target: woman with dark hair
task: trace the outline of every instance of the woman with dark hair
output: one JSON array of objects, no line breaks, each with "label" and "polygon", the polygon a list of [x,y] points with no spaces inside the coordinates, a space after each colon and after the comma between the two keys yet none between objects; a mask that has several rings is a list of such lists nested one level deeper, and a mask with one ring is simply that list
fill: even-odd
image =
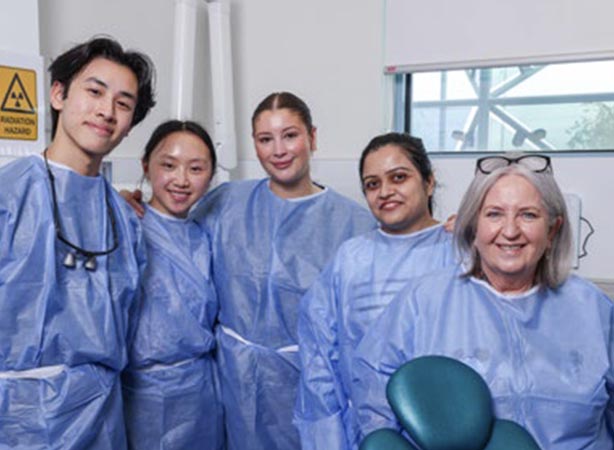
[{"label": "woman with dark hair", "polygon": [[542,448],[555,450],[587,448],[604,449],[613,447],[614,379],[612,356],[614,352],[614,308],[611,301],[595,286],[579,277],[570,275],[571,232],[564,200],[553,176],[549,156],[532,154],[491,156],[477,160],[476,174],[461,203],[455,225],[454,239],[463,259],[462,267],[442,270],[424,277],[399,293],[362,340],[353,363],[355,374],[352,387],[362,436],[381,427],[400,427],[386,400],[386,384],[391,374],[408,360],[424,355],[441,355],[458,359],[476,370],[490,387],[496,417],[515,421],[529,431]]},{"label": "woman with dark hair", "polygon": [[152,192],[142,223],[148,258],[148,263],[143,282],[144,294],[140,305],[136,330],[129,353],[129,364],[122,377],[125,415],[129,449],[186,449],[221,450],[223,446],[223,418],[217,371],[213,352],[215,345],[213,329],[218,310],[218,303],[211,277],[211,252],[206,235],[196,222],[188,218],[189,210],[206,192],[216,167],[216,157],[212,141],[207,132],[196,122],[172,120],[158,126],[147,143],[142,160],[144,176],[151,184]]},{"label": "woman with dark hair", "polygon": [[370,209],[381,225],[378,229],[346,241],[302,300],[298,323],[298,332],[302,369],[295,415],[301,438],[302,449],[355,449],[359,444],[351,396],[352,367],[351,362],[354,352],[367,329],[401,288],[413,278],[450,265],[455,262],[451,236],[432,216],[432,196],[436,184],[431,164],[421,140],[406,134],[390,133],[373,138],[363,152],[360,161],[359,171],[363,191]]},{"label": "woman with dark hair", "polygon": [[195,216],[209,231],[212,241],[214,281],[220,304],[219,325],[217,329],[218,357],[226,419],[227,438],[230,450],[287,450],[300,448],[298,432],[292,423],[299,369],[296,323],[300,299],[343,241],[374,227],[374,222],[366,210],[354,202],[313,181],[310,171],[310,159],[316,148],[316,131],[307,105],[294,94],[283,92],[270,95],[259,104],[252,117],[253,137],[258,158],[268,177],[264,179],[225,183],[211,192],[198,207]]}]

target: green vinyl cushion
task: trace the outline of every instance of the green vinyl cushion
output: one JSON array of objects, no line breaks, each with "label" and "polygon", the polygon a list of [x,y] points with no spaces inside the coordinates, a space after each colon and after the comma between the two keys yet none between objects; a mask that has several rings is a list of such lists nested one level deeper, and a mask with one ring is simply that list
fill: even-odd
[{"label": "green vinyl cushion", "polygon": [[484,450],[539,450],[540,448],[531,435],[522,427],[514,422],[508,420],[496,419],[493,425],[490,439]]},{"label": "green vinyl cushion", "polygon": [[468,366],[454,359],[441,356],[424,356],[412,360],[399,368],[391,377],[387,386],[387,399],[399,421],[417,445],[424,449],[433,450],[482,450],[487,444],[494,419],[489,388],[478,373]]},{"label": "green vinyl cushion", "polygon": [[382,428],[372,432],[365,437],[358,450],[418,450],[413,446],[402,436],[395,430],[386,428]]}]

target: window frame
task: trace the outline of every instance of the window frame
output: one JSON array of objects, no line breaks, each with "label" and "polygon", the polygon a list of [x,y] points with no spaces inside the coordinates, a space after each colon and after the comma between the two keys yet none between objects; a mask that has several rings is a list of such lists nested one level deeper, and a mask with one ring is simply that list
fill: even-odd
[{"label": "window frame", "polygon": [[[389,75],[394,77],[393,125],[395,130],[411,133],[412,117],[411,113],[414,105],[421,107],[440,107],[439,130],[448,106],[478,107],[478,111],[472,121],[475,130],[479,114],[485,115],[482,119],[489,123],[491,112],[501,121],[517,131],[521,129],[527,139],[537,147],[535,151],[556,155],[567,154],[614,154],[614,141],[610,149],[598,149],[556,148],[532,136],[533,130],[527,129],[510,114],[505,112],[504,106],[549,105],[594,102],[614,102],[614,91],[607,93],[588,93],[505,97],[501,96],[546,67],[558,63],[535,64],[489,67],[478,67],[467,69],[453,68],[428,72],[444,74],[451,71],[478,71],[514,67],[521,68],[520,75],[507,81],[493,92],[488,90],[488,98],[482,98],[478,92],[485,92],[481,89],[491,89],[489,85],[483,86],[474,86],[476,93],[476,99],[444,99],[412,102],[412,76],[423,72],[397,72]],[[429,154],[454,155],[487,154],[514,151],[533,151],[514,148],[488,150],[488,139],[490,125],[486,131],[479,126],[476,149],[441,149],[446,135],[439,132],[439,145],[437,150],[428,150]],[[587,63],[596,61],[577,61],[577,63]]]}]

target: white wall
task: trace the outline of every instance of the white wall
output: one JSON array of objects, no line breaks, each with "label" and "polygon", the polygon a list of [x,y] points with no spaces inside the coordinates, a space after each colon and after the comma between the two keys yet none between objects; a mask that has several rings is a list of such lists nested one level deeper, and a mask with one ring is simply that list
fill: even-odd
[{"label": "white wall", "polygon": [[357,169],[357,158],[369,139],[384,128],[385,81],[382,72],[382,31],[383,7],[380,1],[358,2],[351,0],[338,0],[334,2],[319,0],[306,2],[277,0],[238,0],[232,2],[234,17],[234,53],[237,124],[240,164],[234,175],[243,178],[262,176],[263,172],[256,160],[251,139],[251,113],[258,103],[271,92],[284,90],[294,92],[307,102],[318,130],[318,147],[314,157],[313,170],[315,179],[361,201]]},{"label": "white wall", "polygon": [[[173,6],[170,0],[129,1],[117,0],[105,0],[104,4],[93,0],[39,0],[41,53],[45,58],[48,66],[52,59],[73,46],[86,40],[97,34],[111,35],[120,41],[124,47],[133,48],[147,53],[154,61],[158,74],[158,106],[144,121],[150,128],[163,119],[166,111],[164,106],[169,104],[168,89],[164,86],[170,84],[170,64],[167,62],[171,56],[172,44]],[[114,153],[114,157],[137,156],[149,134],[145,127],[136,127]]]},{"label": "white wall", "polygon": [[[614,12],[614,2],[606,0],[517,0],[508,2],[487,0],[430,0],[419,5],[416,1],[400,0],[386,0],[386,65],[393,71],[425,71],[446,68],[486,67],[521,64],[525,64],[529,61],[540,63],[600,59],[613,56],[614,31],[610,20]],[[424,36],[428,36],[428,43],[423,46]]]},{"label": "white wall", "polygon": [[[577,194],[582,202],[582,215],[590,221],[595,230],[587,245],[588,256],[581,259],[578,274],[595,279],[614,279],[614,266],[610,258],[614,253],[614,218],[612,197],[614,193],[614,154],[604,155],[592,154],[587,156],[567,155],[553,157],[553,165],[556,179],[564,192]],[[445,217],[456,210],[465,189],[471,181],[474,168],[474,157],[450,156],[435,156],[434,163],[440,184],[436,197],[441,217]],[[582,225],[582,237],[588,233],[588,226]]]},{"label": "white wall", "polygon": [[[16,2],[9,0],[0,0],[0,52],[0,66],[7,68],[17,68],[36,72],[34,89],[28,88],[27,94],[37,112],[36,139],[17,140],[0,138],[0,165],[13,160],[16,155],[23,155],[39,151],[45,144],[44,134],[45,124],[44,106],[46,102],[44,92],[44,79],[39,46],[39,27],[38,0],[23,0]],[[7,91],[3,90],[0,94],[0,101],[3,101]],[[9,84],[3,79],[3,88]],[[39,110],[44,113],[38,114]]]},{"label": "white wall", "polygon": [[[245,177],[262,175],[249,141],[249,115],[259,99],[272,90],[289,89],[303,96],[310,105],[319,128],[320,148],[315,157],[314,170],[316,178],[361,201],[357,171],[357,157],[372,136],[386,130],[385,107],[387,87],[383,74],[383,7],[382,2],[367,2],[314,0],[307,2],[277,0],[235,1],[235,57],[238,124],[241,163],[238,174]],[[595,231],[587,246],[588,256],[580,261],[579,273],[593,278],[614,279],[614,266],[609,255],[614,255],[614,217],[612,197],[614,191],[614,153],[608,155],[555,157],[553,163],[558,181],[565,192],[578,194],[582,201],[583,215],[591,221]],[[433,156],[439,186],[436,196],[436,215],[442,219],[454,212],[473,175],[475,156],[454,156]],[[415,16],[423,9],[430,15],[429,2],[413,2]],[[430,39],[426,38],[417,44],[427,52]],[[446,31],[437,30],[438,35]]]},{"label": "white wall", "polygon": [[[250,137],[250,115],[257,103],[271,91],[290,90],[304,98],[311,107],[319,135],[319,147],[314,160],[314,177],[360,200],[357,171],[357,157],[370,138],[386,129],[386,82],[382,72],[383,1],[327,0],[231,0],[236,122],[239,166],[233,177],[261,176],[261,172],[255,158]],[[173,0],[106,0],[103,6],[95,0],[40,0],[41,52],[46,56],[54,56],[74,43],[100,32],[111,33],[127,46],[143,50],[153,58],[158,70],[158,105],[153,113],[114,153],[113,158],[121,163],[115,165],[114,172],[121,184],[138,179],[139,166],[136,160],[144,143],[155,124],[168,117],[170,91]],[[597,230],[588,245],[589,256],[581,261],[580,274],[597,278],[614,278],[614,271],[610,256],[614,254],[614,215],[611,211],[614,191],[614,154],[597,156],[561,156],[554,159],[556,174],[564,190],[578,194],[582,198],[584,214]],[[473,173],[473,156],[435,156],[434,160],[440,185],[437,195],[438,217],[444,217],[454,210]],[[414,14],[429,13],[429,2],[414,2]],[[207,123],[206,94],[198,92],[203,104],[198,116]],[[426,36],[418,45],[428,48],[429,40]],[[209,76],[206,67],[201,67],[203,80]],[[573,32],[583,33],[582,23]],[[432,30],[440,34],[447,30]]]},{"label": "white wall", "polygon": [[0,29],[0,49],[10,51],[15,53],[32,54],[39,55],[39,41],[38,4],[37,0],[20,0],[17,2],[13,0],[0,0]]},{"label": "white wall", "polygon": [[[39,0],[41,53],[46,58],[47,66],[53,58],[77,44],[89,39],[95,35],[109,35],[117,39],[124,47],[144,52],[152,59],[156,67],[157,77],[157,105],[143,122],[133,129],[130,134],[113,153],[111,159],[118,162],[114,167],[114,176],[119,177],[120,183],[134,185],[140,174],[140,165],[136,162],[149,136],[157,124],[170,118],[170,109],[174,13],[174,0],[106,0],[102,3],[96,0]],[[208,54],[205,23],[202,18],[197,22],[201,25],[198,36],[202,43],[197,47],[200,54],[195,65],[200,75],[195,83],[196,95],[204,96],[209,75],[208,68],[205,64]],[[204,98],[194,106],[195,119],[207,123],[207,104]]]},{"label": "white wall", "polygon": [[382,125],[382,96],[380,90],[383,79],[381,68],[381,36],[382,6],[380,1],[359,2],[352,0],[340,0],[332,1],[243,0],[232,2],[235,16],[234,50],[235,54],[237,110],[240,154],[245,159],[253,159],[249,119],[254,108],[262,98],[274,91],[289,90],[304,98],[311,107],[315,124],[319,126],[319,142],[318,159],[325,160],[354,157],[364,145],[366,138],[378,132]]}]

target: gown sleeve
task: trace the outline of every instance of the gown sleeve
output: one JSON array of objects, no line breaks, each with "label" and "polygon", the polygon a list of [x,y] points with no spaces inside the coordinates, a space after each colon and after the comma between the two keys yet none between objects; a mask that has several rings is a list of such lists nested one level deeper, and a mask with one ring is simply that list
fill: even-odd
[{"label": "gown sleeve", "polygon": [[[127,219],[127,233],[126,237],[130,242],[138,272],[138,282],[134,291],[133,299],[127,311],[126,336],[126,348],[130,349],[134,340],[138,323],[139,313],[144,293],[144,276],[147,266],[147,251],[141,221],[128,204],[118,197],[118,194],[114,193],[115,201],[115,206]],[[109,184],[106,188],[114,192],[112,187]]]},{"label": "gown sleeve", "polygon": [[402,365],[413,357],[413,333],[412,318],[415,314],[412,307],[412,300],[413,294],[411,285],[401,290],[381,315],[368,330],[358,346],[353,362],[354,377],[352,381],[352,397],[357,413],[357,418],[361,440],[372,431],[382,428],[390,428],[400,430],[400,426],[386,398],[386,386],[391,375]]},{"label": "gown sleeve", "polygon": [[227,182],[218,186],[203,197],[193,209],[190,213],[191,218],[211,236],[218,220],[227,204],[232,193],[232,184]]},{"label": "gown sleeve", "polygon": [[614,437],[614,308],[611,307],[609,317],[609,327],[606,336],[608,340],[609,371],[608,372],[606,382],[606,387],[609,397],[606,409],[606,424],[610,436]]},{"label": "gown sleeve", "polygon": [[343,417],[347,407],[347,398],[342,385],[338,368],[339,358],[339,348],[337,336],[337,280],[333,260],[325,269],[301,301],[298,322],[298,335],[301,363],[301,374],[295,411],[295,423],[299,429],[303,450],[328,449],[332,448],[343,450],[352,448],[347,440]]}]

